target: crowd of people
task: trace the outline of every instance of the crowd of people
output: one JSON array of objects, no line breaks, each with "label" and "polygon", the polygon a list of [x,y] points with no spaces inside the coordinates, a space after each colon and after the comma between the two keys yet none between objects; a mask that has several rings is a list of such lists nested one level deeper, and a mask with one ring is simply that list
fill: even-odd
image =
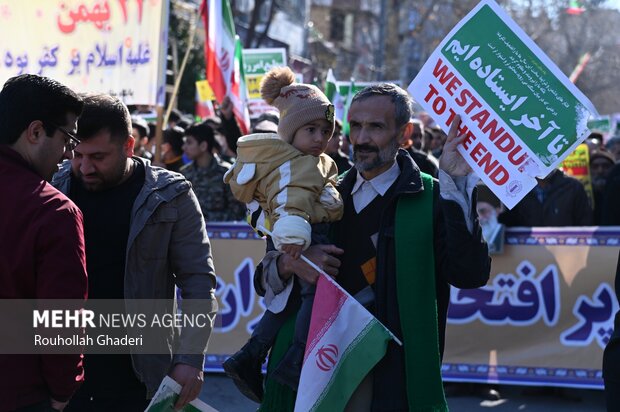
[{"label": "crowd of people", "polygon": [[[594,132],[586,139],[589,155],[590,188],[585,186],[585,180],[577,180],[560,167],[545,178],[538,178],[538,184],[514,209],[508,210],[492,193],[488,194],[492,204],[497,204],[491,214],[496,221],[508,227],[567,226],[605,226],[620,225],[620,152],[620,136],[612,137],[605,141],[600,133]],[[163,157],[166,168],[183,173],[192,183],[201,203],[202,211],[208,221],[244,220],[245,209],[230,194],[225,185],[216,184],[217,178],[212,174],[212,182],[205,177],[204,169],[211,165],[210,158],[225,169],[222,174],[234,163],[237,151],[237,140],[242,136],[230,110],[225,104],[216,117],[207,119],[186,129],[192,124],[179,112],[175,112],[175,128],[164,133]],[[409,122],[412,126],[408,128],[399,146],[407,151],[421,171],[438,178],[438,160],[441,155],[447,135],[425,112],[413,113]],[[336,163],[340,175],[353,167],[353,150],[349,136],[342,133],[342,121],[336,118],[333,136],[328,142],[325,151]],[[148,134],[149,127],[139,115],[133,115],[135,141],[140,136],[142,143],[136,143],[136,155],[152,159],[153,148],[151,142],[150,151],[144,149],[147,145],[145,138]],[[277,111],[265,113],[253,121],[252,133],[277,133],[279,115]],[[212,131],[215,137],[201,147],[206,148],[201,160],[197,160],[193,143],[204,137],[191,136],[195,131]],[[218,192],[217,198],[229,198],[221,210],[232,210],[226,217],[218,213],[217,205],[206,206],[207,202],[203,200],[210,191]]]},{"label": "crowd of people", "polygon": [[[183,299],[204,301],[200,311],[214,316],[217,310],[215,269],[205,222],[246,220],[258,231],[268,229],[267,252],[254,271],[256,293],[265,297],[267,309],[248,343],[223,365],[243,394],[260,403],[262,411],[292,411],[318,273],[298,257],[303,254],[336,280],[403,342],[402,346],[390,341],[385,357],[364,377],[346,405],[346,411],[408,410],[418,409],[447,410],[441,372],[450,285],[470,289],[486,285],[492,268],[486,239],[493,239],[497,222],[510,226],[620,225],[620,138],[611,138],[606,144],[595,134],[588,138],[593,195],[589,198],[582,183],[558,169],[544,179],[514,208],[508,211],[471,170],[456,149],[465,136],[457,136],[460,119],[457,115],[446,133],[425,113],[413,113],[411,97],[402,88],[385,82],[370,86],[354,95],[348,113],[348,135],[343,135],[343,123],[334,117],[334,107],[316,86],[296,83],[290,69],[272,69],[261,86],[262,97],[276,108],[252,121],[252,134],[242,137],[228,100],[221,103],[216,116],[196,122],[174,111],[159,148],[155,148],[155,125],[146,121],[141,107],[128,108],[118,99],[102,94],[80,95],[52,79],[26,74],[8,80],[0,93],[0,183],[6,200],[0,204],[0,299],[174,299],[176,287]],[[166,374],[183,386],[177,408],[198,397],[203,381],[202,367],[211,328],[184,327],[180,334],[171,329],[167,340],[169,352],[158,355],[0,355],[0,411],[38,411],[143,410]],[[264,382],[260,367],[269,350],[273,361]],[[293,313],[298,315],[294,329],[282,327]],[[277,338],[292,342],[284,348],[273,346]],[[161,150],[161,162],[155,162],[155,150]]]}]

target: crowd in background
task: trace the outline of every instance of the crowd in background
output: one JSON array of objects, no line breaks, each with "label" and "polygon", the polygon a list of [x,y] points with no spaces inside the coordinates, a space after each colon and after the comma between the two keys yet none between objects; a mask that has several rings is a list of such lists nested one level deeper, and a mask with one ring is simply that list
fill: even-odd
[{"label": "crowd in background", "polygon": [[[546,177],[538,179],[538,184],[513,210],[508,210],[494,194],[481,185],[478,206],[479,216],[483,225],[488,223],[493,227],[497,222],[509,227],[620,225],[620,164],[620,136],[614,136],[605,141],[602,134],[592,132],[585,142],[589,150],[590,181],[592,193],[588,194],[586,188],[582,182],[559,168]],[[216,116],[194,123],[190,117],[176,110],[172,111],[168,127],[164,132],[161,148],[161,166],[181,173],[191,182],[200,202],[205,219],[210,222],[245,220],[245,206],[234,199],[229,188],[222,181],[222,177],[234,161],[236,154],[236,142],[242,134],[226,101],[216,112]],[[447,136],[426,112],[420,112],[410,121],[413,125],[412,132],[404,138],[401,147],[409,152],[421,171],[436,177],[438,173],[438,160]],[[352,150],[347,136],[343,134],[342,123],[337,120],[334,134],[325,152],[336,161],[340,175],[352,167]],[[136,155],[153,160],[155,123],[147,123],[137,109],[132,117],[134,135],[136,142]],[[252,132],[277,132],[278,112],[266,112],[252,121]]]}]

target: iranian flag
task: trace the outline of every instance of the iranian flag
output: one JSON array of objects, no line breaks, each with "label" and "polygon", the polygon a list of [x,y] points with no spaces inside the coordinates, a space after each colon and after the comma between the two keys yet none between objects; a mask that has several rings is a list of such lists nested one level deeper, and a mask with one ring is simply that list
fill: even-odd
[{"label": "iranian flag", "polygon": [[567,13],[570,14],[574,15],[578,15],[582,14],[585,10],[585,9],[582,4],[582,2],[574,0],[570,0],[569,2],[569,6],[566,10]]},{"label": "iranian flag", "polygon": [[233,104],[233,111],[242,133],[247,134],[249,130],[250,122],[247,106],[247,91],[242,70],[243,66],[241,52],[241,46],[235,31],[232,13],[228,0],[203,0],[202,7],[202,13],[206,34],[205,48],[206,68],[206,76],[218,102],[222,102],[227,95]]},{"label": "iranian flag", "polygon": [[340,95],[339,84],[335,77],[331,68],[330,68],[327,75],[326,80],[324,91],[327,98],[331,101],[334,106],[334,112],[335,118],[342,120],[344,117],[344,112],[345,100],[341,94]]},{"label": "iranian flag", "polygon": [[365,82],[356,84],[354,78],[351,78],[349,82],[343,81],[337,81],[330,67],[326,78],[324,90],[326,97],[331,101],[334,106],[334,114],[336,118],[342,121],[342,133],[348,135],[350,131],[348,120],[348,112],[353,96],[360,90],[372,84],[371,82]]},{"label": "iranian flag", "polygon": [[354,78],[351,78],[346,101],[344,107],[342,133],[348,136],[350,133],[350,127],[348,119],[348,115],[349,109],[351,105],[352,99],[355,94],[358,90],[355,85],[355,81]]},{"label": "iranian flag", "polygon": [[343,410],[351,395],[366,375],[385,354],[388,342],[392,337],[391,333],[369,312],[330,278],[323,274],[318,279],[309,332],[299,387],[304,389],[298,392],[294,412],[321,411],[334,411]]}]

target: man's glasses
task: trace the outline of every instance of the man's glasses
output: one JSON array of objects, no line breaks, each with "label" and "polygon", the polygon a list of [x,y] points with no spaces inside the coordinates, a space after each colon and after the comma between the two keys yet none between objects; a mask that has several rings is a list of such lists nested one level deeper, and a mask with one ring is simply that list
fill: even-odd
[{"label": "man's glasses", "polygon": [[65,144],[66,150],[71,151],[73,151],[81,142],[74,134],[68,131],[64,128],[60,126],[53,123],[51,123],[52,126],[58,129],[68,137],[68,139],[65,139]]}]

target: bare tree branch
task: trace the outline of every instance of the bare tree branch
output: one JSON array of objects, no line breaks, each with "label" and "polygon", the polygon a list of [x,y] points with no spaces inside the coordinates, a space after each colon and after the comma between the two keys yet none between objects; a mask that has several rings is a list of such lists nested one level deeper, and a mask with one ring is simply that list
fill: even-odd
[{"label": "bare tree branch", "polygon": [[256,43],[256,48],[260,47],[262,43],[266,38],[268,33],[275,14],[276,8],[276,0],[271,0],[270,8],[269,13],[269,17],[264,30],[258,39]]}]

